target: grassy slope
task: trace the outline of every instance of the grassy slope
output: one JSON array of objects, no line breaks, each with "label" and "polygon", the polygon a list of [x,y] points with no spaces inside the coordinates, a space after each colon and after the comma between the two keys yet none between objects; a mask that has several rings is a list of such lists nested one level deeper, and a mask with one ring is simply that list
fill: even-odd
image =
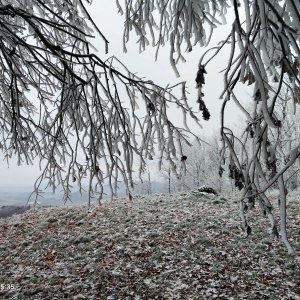
[{"label": "grassy slope", "polygon": [[[217,197],[209,199],[205,197],[186,195],[163,196],[136,200],[132,203],[125,201],[104,204],[100,207],[58,208],[45,209],[24,214],[0,221],[0,250],[1,258],[0,283],[14,284],[14,289],[0,293],[0,297],[10,299],[178,299],[300,299],[300,256],[288,257],[282,244],[278,242],[272,242],[266,232],[267,220],[261,217],[257,209],[250,213],[249,220],[257,220],[253,227],[254,234],[246,239],[240,236],[237,199],[236,195],[227,196],[227,201],[216,201]],[[289,231],[298,254],[300,249],[300,222],[299,201],[289,201],[289,212],[290,216]]]}]

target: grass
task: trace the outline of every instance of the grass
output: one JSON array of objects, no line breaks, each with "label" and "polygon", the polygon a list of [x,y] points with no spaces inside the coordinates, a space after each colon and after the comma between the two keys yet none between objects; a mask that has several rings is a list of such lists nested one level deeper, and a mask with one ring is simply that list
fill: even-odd
[{"label": "grass", "polygon": [[[219,197],[204,198],[199,195],[171,195],[140,199],[136,199],[132,202],[122,201],[104,204],[100,207],[52,208],[42,209],[35,212],[29,211],[22,215],[0,220],[0,248],[3,266],[0,270],[0,283],[5,284],[14,284],[14,289],[0,292],[0,296],[5,299],[172,299],[300,299],[300,259],[298,254],[292,257],[287,256],[284,246],[278,241],[272,241],[266,231],[267,222],[256,209],[247,214],[255,233],[246,239],[240,232],[239,226],[237,194],[224,195],[225,200],[216,203]],[[289,200],[289,234],[293,238],[295,249],[299,254],[300,226],[299,203],[294,199]]]}]

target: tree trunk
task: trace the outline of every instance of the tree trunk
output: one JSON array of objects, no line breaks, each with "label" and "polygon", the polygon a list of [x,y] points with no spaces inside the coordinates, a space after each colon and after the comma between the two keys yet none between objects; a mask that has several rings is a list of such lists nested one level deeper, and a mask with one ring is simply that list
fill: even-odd
[{"label": "tree trunk", "polygon": [[242,230],[247,237],[250,233],[251,235],[251,228],[248,224],[245,214],[245,207],[244,196],[242,200],[240,200],[240,210],[241,226]]},{"label": "tree trunk", "polygon": [[171,193],[171,171],[169,167],[168,174],[168,189],[170,195]]},{"label": "tree trunk", "polygon": [[151,187],[151,177],[149,169],[148,172],[148,195],[151,195],[152,194]]},{"label": "tree trunk", "polygon": [[279,203],[280,215],[280,228],[281,238],[286,247],[288,251],[288,254],[294,254],[295,251],[289,241],[288,241],[286,229],[286,192],[284,184],[283,175],[281,175],[278,179],[278,184],[280,192],[280,199]]},{"label": "tree trunk", "polygon": [[271,228],[271,232],[270,232],[273,239],[278,239],[279,236],[277,228],[276,221],[274,217],[272,206],[265,194],[262,194],[260,199],[260,203],[268,218],[270,222]]}]

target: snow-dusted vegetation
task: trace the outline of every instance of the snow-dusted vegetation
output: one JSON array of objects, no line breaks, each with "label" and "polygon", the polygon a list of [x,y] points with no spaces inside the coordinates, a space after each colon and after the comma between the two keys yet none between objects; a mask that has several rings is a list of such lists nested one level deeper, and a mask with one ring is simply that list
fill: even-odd
[{"label": "snow-dusted vegetation", "polygon": [[[124,19],[123,47],[125,51],[133,32],[138,36],[138,47],[142,51],[151,44],[158,51],[168,43],[170,67],[179,76],[178,62],[185,60],[184,53],[203,46],[202,55],[195,64],[196,99],[189,99],[186,81],[165,86],[137,75],[116,57],[105,58],[95,52],[91,42],[95,36],[103,42],[103,53],[109,53],[109,40],[90,16],[88,6],[91,0],[0,0],[0,149],[6,162],[16,159],[18,165],[39,163],[41,173],[35,184],[31,199],[33,206],[46,189],[63,190],[62,203],[69,200],[76,186],[78,195],[84,192],[88,194],[87,206],[73,207],[43,208],[0,220],[0,294],[7,299],[275,299],[300,299],[299,224],[299,195],[291,192],[299,190],[300,135],[298,106],[300,102],[300,0],[266,1],[256,0],[134,0],[116,1],[117,8]],[[220,96],[222,102],[219,136],[205,141],[190,126],[191,122],[201,129],[200,118],[209,122],[210,113],[207,107],[205,93],[208,65],[222,52],[227,63],[223,73],[223,86]],[[133,196],[137,178],[147,177],[147,194],[154,193],[149,165],[154,160],[168,185],[168,194]],[[216,45],[209,45],[215,29],[228,22],[231,28]],[[231,103],[244,114],[238,126],[229,123]],[[170,120],[171,107],[183,118],[181,126]],[[126,198],[117,200],[119,184],[125,186]],[[103,201],[106,186],[113,201]],[[200,192],[199,187],[203,184],[212,185]]]},{"label": "snow-dusted vegetation", "polygon": [[[50,208],[33,211],[7,219],[0,220],[1,282],[14,284],[14,288],[0,293],[2,299],[111,299],[268,299],[299,299],[300,291],[300,256],[288,257],[282,243],[272,240],[270,234],[266,229],[267,219],[256,209],[251,211],[248,216],[250,223],[255,219],[254,234],[246,238],[240,229],[240,221],[237,213],[241,194],[204,195],[195,192],[169,195],[134,197],[133,201],[121,200],[110,203],[105,202],[101,206],[65,208]],[[288,211],[290,216],[289,229],[295,248],[299,251],[300,230],[299,198],[291,196],[288,200]]]}]

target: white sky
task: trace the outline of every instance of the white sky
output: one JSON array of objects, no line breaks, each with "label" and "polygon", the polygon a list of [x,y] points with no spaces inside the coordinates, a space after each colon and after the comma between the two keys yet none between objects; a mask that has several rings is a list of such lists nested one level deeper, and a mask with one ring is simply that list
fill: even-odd
[{"label": "white sky", "polygon": [[[195,80],[199,59],[205,50],[199,46],[193,48],[193,51],[185,55],[187,63],[180,63],[178,68],[182,78],[177,79],[169,63],[169,47],[161,48],[158,60],[159,61],[155,62],[155,49],[148,48],[146,51],[140,54],[136,43],[137,38],[132,32],[131,39],[131,43],[127,45],[128,52],[124,55],[122,46],[123,16],[117,15],[117,8],[114,1],[97,1],[95,0],[89,10],[95,22],[103,33],[109,39],[109,56],[114,55],[118,57],[132,72],[136,72],[141,76],[153,80],[159,85],[164,86],[169,83],[172,85],[181,81],[186,81],[190,93],[188,97],[190,105],[195,109],[198,107],[196,100]],[[197,128],[194,133],[202,135],[209,135],[219,129],[220,121],[220,109],[222,102],[219,98],[223,87],[223,80],[222,75],[218,73],[224,68],[227,62],[227,57],[226,53],[222,53],[207,67],[207,72],[205,90],[205,102],[211,114],[211,119],[208,121],[201,121],[203,128],[201,131]],[[9,169],[6,163],[1,161],[0,166],[2,171],[0,174],[0,186],[32,186],[39,173],[37,166],[21,166],[17,167],[15,161],[11,161]],[[225,37],[228,33],[229,26],[218,27],[214,34],[211,46],[215,46],[217,41]],[[230,102],[230,114],[226,116],[232,122],[238,122],[237,111],[234,106]],[[100,37],[93,43],[98,49],[98,56],[104,57],[104,45]],[[174,110],[174,117],[182,112]],[[201,111],[199,115],[201,120]]]}]

